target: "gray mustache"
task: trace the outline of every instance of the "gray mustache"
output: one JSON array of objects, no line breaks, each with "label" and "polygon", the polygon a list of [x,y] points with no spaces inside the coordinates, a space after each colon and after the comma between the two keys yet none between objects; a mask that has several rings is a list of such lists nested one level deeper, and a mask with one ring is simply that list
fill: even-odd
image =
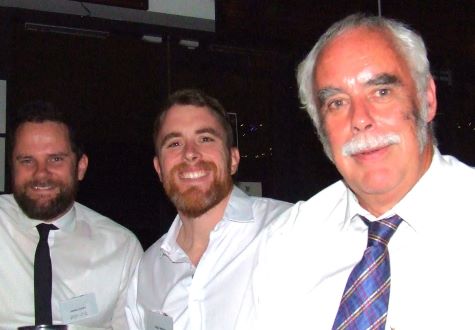
[{"label": "gray mustache", "polygon": [[342,154],[345,156],[351,156],[355,154],[372,150],[388,146],[394,144],[400,143],[401,139],[399,135],[394,133],[388,133],[390,134],[378,135],[370,135],[366,134],[358,135],[353,138],[348,142],[343,145],[342,150]]}]

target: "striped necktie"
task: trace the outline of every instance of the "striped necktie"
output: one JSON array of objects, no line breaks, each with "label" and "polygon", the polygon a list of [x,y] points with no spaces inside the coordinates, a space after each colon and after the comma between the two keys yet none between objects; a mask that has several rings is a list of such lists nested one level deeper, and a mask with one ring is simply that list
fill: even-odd
[{"label": "striped necktie", "polygon": [[35,313],[35,325],[52,325],[51,294],[52,296],[52,271],[50,253],[48,242],[49,231],[58,229],[57,227],[51,224],[42,223],[36,226],[39,233],[39,240],[35,254],[34,269],[34,291]]},{"label": "striped necktie", "polygon": [[388,242],[402,220],[398,215],[378,221],[370,222],[366,219],[362,217],[365,222],[368,226],[368,244],[363,256],[359,263],[355,266],[351,273],[347,282],[337,315],[332,330],[338,330],[348,329],[361,330],[366,329],[377,330],[384,329],[386,321],[389,300],[390,284],[390,272],[389,253],[387,247]]}]

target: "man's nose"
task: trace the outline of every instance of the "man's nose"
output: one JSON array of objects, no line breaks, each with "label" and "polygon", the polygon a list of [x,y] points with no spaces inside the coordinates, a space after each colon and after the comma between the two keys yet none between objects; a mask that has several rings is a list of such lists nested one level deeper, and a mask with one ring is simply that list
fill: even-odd
[{"label": "man's nose", "polygon": [[39,177],[48,176],[50,173],[49,168],[47,162],[39,161],[41,162],[37,162],[36,165],[35,169],[34,174],[35,177]]},{"label": "man's nose", "polygon": [[185,145],[184,152],[184,159],[189,162],[191,162],[195,161],[201,157],[201,155],[198,148],[195,143],[188,143]]},{"label": "man's nose", "polygon": [[358,100],[353,101],[351,106],[352,108],[352,129],[353,133],[357,134],[357,133],[371,129],[374,125],[374,120],[372,114],[371,105],[364,101]]}]

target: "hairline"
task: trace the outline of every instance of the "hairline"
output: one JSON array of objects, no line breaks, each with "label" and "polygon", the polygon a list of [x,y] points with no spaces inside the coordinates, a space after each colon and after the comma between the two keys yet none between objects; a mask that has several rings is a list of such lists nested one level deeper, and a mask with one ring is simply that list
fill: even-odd
[{"label": "hairline", "polygon": [[233,147],[233,135],[232,128],[230,124],[225,110],[221,103],[216,99],[197,89],[184,89],[177,91],[171,95],[170,95],[162,109],[156,117],[154,121],[153,130],[153,141],[156,155],[158,155],[159,146],[158,145],[158,139],[163,127],[163,124],[168,113],[174,106],[192,106],[198,108],[204,108],[215,118],[223,132],[223,139],[225,143],[226,149],[230,151]]},{"label": "hairline", "polygon": [[[419,34],[412,30],[404,24],[392,19],[375,16],[367,16],[363,14],[353,14],[333,24],[319,39],[312,49],[305,58],[299,65],[297,71],[297,78],[299,85],[299,94],[302,105],[307,111],[314,122],[315,126],[319,129],[321,124],[318,111],[318,106],[316,103],[315,79],[316,67],[319,59],[329,44],[340,36],[355,29],[368,29],[383,34],[394,47],[394,51],[398,54],[408,67],[411,77],[415,84],[419,98],[421,93],[426,90],[428,78],[430,78],[429,65],[427,58],[427,52],[423,41]],[[410,41],[403,42],[403,37],[397,35],[405,32],[405,38],[409,35],[413,40],[416,48],[424,53],[418,55],[423,58],[422,62],[423,70],[418,70],[415,66],[414,60],[416,56],[407,49],[409,45]],[[423,79],[418,79],[421,75],[425,75]],[[310,94],[311,98],[307,96]]]},{"label": "hairline", "polygon": [[[422,118],[427,118],[427,101],[425,95],[429,81],[431,77],[427,52],[423,39],[419,34],[401,22],[388,18],[373,16],[358,13],[350,15],[335,23],[325,31],[304,59],[298,66],[297,71],[298,92],[301,104],[310,117],[317,131],[320,140],[328,157],[332,159],[327,141],[325,129],[320,115],[316,97],[318,96],[315,87],[316,67],[320,57],[330,43],[342,35],[356,29],[366,29],[380,33],[391,43],[395,52],[407,66],[410,76],[414,83],[416,89],[417,95],[416,95]],[[435,142],[432,123],[428,123],[428,133]]]},{"label": "hairline", "polygon": [[[9,156],[9,161],[12,162],[13,154],[17,144],[17,134],[19,129],[24,125],[29,123],[38,124],[49,122],[58,124],[64,127],[67,133],[67,140],[70,148],[76,159],[76,166],[84,154],[84,151],[81,145],[80,139],[76,130],[62,112],[57,110],[51,103],[42,101],[35,101],[27,104],[19,110],[28,109],[33,109],[35,108],[43,110],[32,114],[28,113],[24,113],[14,121],[11,132],[9,135],[9,145],[10,149]],[[74,137],[72,136],[74,131]]]}]

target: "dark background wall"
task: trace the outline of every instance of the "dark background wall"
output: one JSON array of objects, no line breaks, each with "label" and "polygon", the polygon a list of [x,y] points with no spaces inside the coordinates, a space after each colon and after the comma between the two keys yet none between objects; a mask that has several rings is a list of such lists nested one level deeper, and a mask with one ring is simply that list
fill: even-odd
[{"label": "dark background wall", "polygon": [[[334,21],[356,11],[377,12],[376,1],[354,1],[350,4],[340,1],[317,2],[298,0],[290,2],[229,0],[224,2],[217,1],[217,32],[212,34],[134,24],[0,8],[0,77],[7,79],[7,117],[11,116],[22,103],[39,98],[51,101],[71,113],[79,124],[90,160],[88,173],[80,188],[79,201],[132,229],[146,247],[166,231],[176,213],[165,197],[152,167],[153,148],[151,138],[152,122],[159,105],[171,91],[185,87],[198,87],[219,98],[229,111],[238,114],[239,146],[242,158],[236,181],[262,181],[264,195],[294,202],[309,197],[338,178],[336,171],[323,154],[310,121],[299,106],[294,75],[296,66],[324,30]],[[453,154],[471,165],[475,165],[475,38],[473,1],[435,1],[429,2],[398,1],[384,3],[384,15],[404,20],[421,32],[427,42],[433,72],[437,80],[439,107],[436,123],[440,148],[445,153]],[[32,31],[25,29],[25,21],[103,29],[110,32],[106,38]],[[163,42],[158,44],[143,42],[140,36],[152,30],[163,37]],[[200,46],[194,50],[177,45],[181,38],[199,40]]]}]

